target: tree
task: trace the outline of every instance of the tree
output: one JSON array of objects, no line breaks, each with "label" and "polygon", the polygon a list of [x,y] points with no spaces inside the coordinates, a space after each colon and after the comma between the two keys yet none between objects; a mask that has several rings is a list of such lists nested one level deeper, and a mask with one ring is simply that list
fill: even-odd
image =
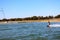
[{"label": "tree", "polygon": [[36,16],[31,17],[32,20],[37,20],[39,18]]},{"label": "tree", "polygon": [[60,15],[56,15],[58,16],[55,16],[55,18],[60,18]]}]

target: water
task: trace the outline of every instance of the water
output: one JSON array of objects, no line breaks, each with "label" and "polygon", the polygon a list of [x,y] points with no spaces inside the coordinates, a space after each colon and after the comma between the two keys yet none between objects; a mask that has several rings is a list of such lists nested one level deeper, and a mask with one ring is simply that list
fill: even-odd
[{"label": "water", "polygon": [[[21,23],[11,24],[13,23],[9,24],[0,24],[0,40],[60,40],[60,28],[55,27],[57,28],[48,28],[47,25],[49,23],[43,22],[33,22],[31,23]],[[52,22],[51,24],[55,23],[56,24],[58,22]],[[59,22],[58,24],[60,24]]]}]

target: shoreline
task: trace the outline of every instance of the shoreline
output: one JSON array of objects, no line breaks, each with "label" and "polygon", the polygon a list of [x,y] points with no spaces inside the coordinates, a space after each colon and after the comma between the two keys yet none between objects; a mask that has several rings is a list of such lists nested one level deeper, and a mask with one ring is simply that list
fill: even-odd
[{"label": "shoreline", "polygon": [[[21,23],[32,22],[49,22],[47,21],[54,22],[60,22],[60,18],[56,18],[54,19],[50,19],[46,20],[48,19],[42,20],[29,20],[17,21],[9,21],[8,22],[9,23]],[[1,21],[3,22],[0,22],[0,24],[8,23],[7,22],[8,21]]]}]

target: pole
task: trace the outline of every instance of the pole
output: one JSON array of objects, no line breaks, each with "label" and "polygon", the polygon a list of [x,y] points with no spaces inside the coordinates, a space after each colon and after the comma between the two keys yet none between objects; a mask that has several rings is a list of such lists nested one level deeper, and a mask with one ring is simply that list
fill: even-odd
[{"label": "pole", "polygon": [[1,8],[1,9],[3,15],[3,19],[5,19],[5,14],[3,8]]},{"label": "pole", "polygon": [[[6,19],[5,14],[3,8],[1,8],[1,10],[0,11],[1,11],[3,15],[3,19]],[[6,20],[7,22],[8,24],[8,20]]]}]

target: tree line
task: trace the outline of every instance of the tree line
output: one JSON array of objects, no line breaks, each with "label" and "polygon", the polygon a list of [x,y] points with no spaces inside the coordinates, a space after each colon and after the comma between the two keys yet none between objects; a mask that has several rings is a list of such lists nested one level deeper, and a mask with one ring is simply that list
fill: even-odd
[{"label": "tree line", "polygon": [[1,20],[0,21],[18,21],[29,20],[40,20],[51,19],[56,18],[60,18],[60,15],[56,15],[58,16],[53,17],[55,16],[44,16],[46,17],[40,16],[35,16],[23,18],[15,18],[7,19],[5,18]]}]

